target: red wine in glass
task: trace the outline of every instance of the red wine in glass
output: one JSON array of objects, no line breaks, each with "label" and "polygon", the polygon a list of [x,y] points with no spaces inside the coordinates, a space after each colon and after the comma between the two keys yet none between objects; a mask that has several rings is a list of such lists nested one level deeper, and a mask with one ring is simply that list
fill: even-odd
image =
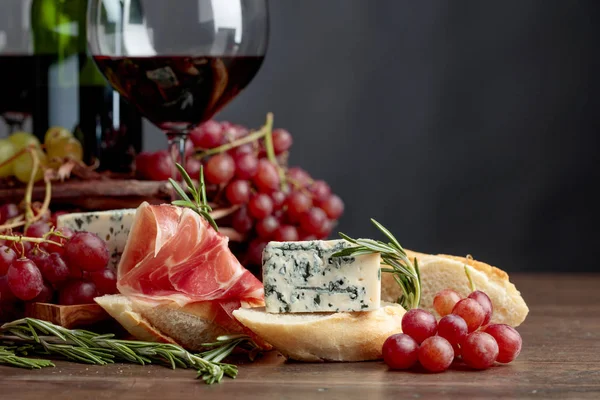
[{"label": "red wine in glass", "polygon": [[125,98],[137,107],[143,115],[164,131],[188,131],[200,121],[208,120],[248,85],[259,69],[263,61],[263,56],[190,57],[184,56],[127,57],[96,56],[94,60],[107,77],[112,86]]},{"label": "red wine in glass", "polygon": [[175,6],[173,2],[150,0],[88,0],[88,47],[97,65],[113,88],[167,135],[173,160],[185,165],[185,138],[195,126],[211,118],[242,91],[253,79],[262,65],[268,41],[269,25],[267,0],[177,0]]}]

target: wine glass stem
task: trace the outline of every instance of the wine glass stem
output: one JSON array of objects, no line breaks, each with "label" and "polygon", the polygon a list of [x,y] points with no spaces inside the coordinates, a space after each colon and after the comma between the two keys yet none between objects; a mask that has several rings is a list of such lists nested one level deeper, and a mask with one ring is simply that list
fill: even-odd
[{"label": "wine glass stem", "polygon": [[177,132],[175,133],[167,133],[170,154],[172,158],[173,162],[173,167],[172,176],[175,180],[177,176],[177,170],[175,166],[177,162],[183,167],[185,168],[186,163],[185,156],[185,146],[187,135],[186,133]]}]

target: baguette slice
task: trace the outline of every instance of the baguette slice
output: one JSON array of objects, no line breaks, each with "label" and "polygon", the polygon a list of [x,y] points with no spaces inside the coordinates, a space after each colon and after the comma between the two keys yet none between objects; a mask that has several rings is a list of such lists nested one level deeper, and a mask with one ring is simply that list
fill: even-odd
[{"label": "baguette slice", "polygon": [[106,312],[118,322],[135,338],[142,341],[166,343],[176,343],[175,341],[155,328],[137,312],[133,310],[133,302],[125,296],[121,295],[105,295],[94,299],[96,303],[100,305]]},{"label": "baguette slice", "polygon": [[[508,274],[500,269],[479,261],[450,255],[430,255],[407,250],[407,254],[410,259],[417,258],[421,275],[422,293],[420,307],[428,310],[438,316],[433,307],[433,298],[440,291],[447,288],[455,290],[465,298],[471,291],[464,267],[468,264],[470,275],[476,288],[486,293],[492,301],[494,310],[491,322],[508,324],[515,327],[521,324],[525,319],[529,310],[524,300],[514,284],[509,281]],[[395,302],[402,293],[392,274],[384,273],[382,277],[382,300]]]},{"label": "baguette slice", "polygon": [[265,312],[265,307],[255,308],[239,309],[233,312],[236,319],[284,355],[293,360],[313,362],[328,361],[359,361],[376,360],[382,358],[382,346],[384,342],[390,335],[401,332],[401,321],[405,311],[399,304],[386,304],[378,310],[363,312],[314,313],[292,314],[273,314]]},{"label": "baguette slice", "polygon": [[[231,319],[221,319],[232,323],[225,325],[218,324],[213,320],[218,314],[226,312],[215,303],[211,302],[202,302],[189,304],[183,307],[174,302],[163,302],[159,303],[122,295],[105,295],[94,299],[104,310],[116,320],[133,336],[139,340],[177,344],[191,351],[203,351],[207,350],[201,344],[215,342],[218,336],[239,333],[254,334]],[[257,337],[252,337],[256,344],[265,350],[269,350],[273,347]]]}]

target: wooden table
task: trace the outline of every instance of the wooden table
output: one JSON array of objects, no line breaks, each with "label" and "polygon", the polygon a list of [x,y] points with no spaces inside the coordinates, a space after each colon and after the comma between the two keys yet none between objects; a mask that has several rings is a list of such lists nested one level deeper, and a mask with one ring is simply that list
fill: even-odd
[{"label": "wooden table", "polygon": [[427,374],[411,372],[390,372],[382,362],[323,364],[286,363],[277,353],[270,353],[256,363],[241,366],[237,380],[226,379],[219,385],[208,386],[194,379],[195,372],[191,370],[171,370],[156,366],[117,365],[100,367],[58,362],[56,368],[31,371],[0,366],[0,399],[136,399],[205,399],[238,398],[246,400],[257,399],[311,399],[315,398],[348,399],[376,399],[425,398],[455,399],[471,398],[568,399],[600,399],[600,275],[515,275],[511,276],[532,310],[525,323],[519,328],[524,340],[524,348],[518,359],[510,365],[501,365],[485,371],[452,370],[439,374]]}]

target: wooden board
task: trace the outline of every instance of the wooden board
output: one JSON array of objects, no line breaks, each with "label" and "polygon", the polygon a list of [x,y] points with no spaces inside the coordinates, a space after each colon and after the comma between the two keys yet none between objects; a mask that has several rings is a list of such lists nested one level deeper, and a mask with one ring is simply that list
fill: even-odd
[{"label": "wooden board", "polygon": [[27,305],[25,312],[27,317],[41,319],[70,329],[95,325],[111,319],[111,317],[105,312],[103,308],[96,304],[77,305],[69,306],[41,303],[33,303]]},{"label": "wooden board", "polygon": [[389,371],[383,362],[342,363],[289,363],[276,352],[271,352],[255,363],[240,365],[237,380],[225,379],[220,385],[208,386],[195,379],[195,371],[182,369],[174,370],[158,366],[142,366],[126,364],[103,366],[91,366],[58,361],[55,368],[32,371],[0,366],[0,395],[18,394],[19,399],[59,398],[96,399],[136,399],[145,400],[152,397],[163,399],[223,399],[242,398],[246,400],[285,399],[342,399],[346,400],[383,399],[545,399],[600,399],[600,275],[510,275],[530,307],[531,312],[524,324],[517,329],[523,337],[524,345],[522,353],[514,363],[502,365],[483,371],[472,371],[460,366],[439,374],[429,374],[411,371]]}]

